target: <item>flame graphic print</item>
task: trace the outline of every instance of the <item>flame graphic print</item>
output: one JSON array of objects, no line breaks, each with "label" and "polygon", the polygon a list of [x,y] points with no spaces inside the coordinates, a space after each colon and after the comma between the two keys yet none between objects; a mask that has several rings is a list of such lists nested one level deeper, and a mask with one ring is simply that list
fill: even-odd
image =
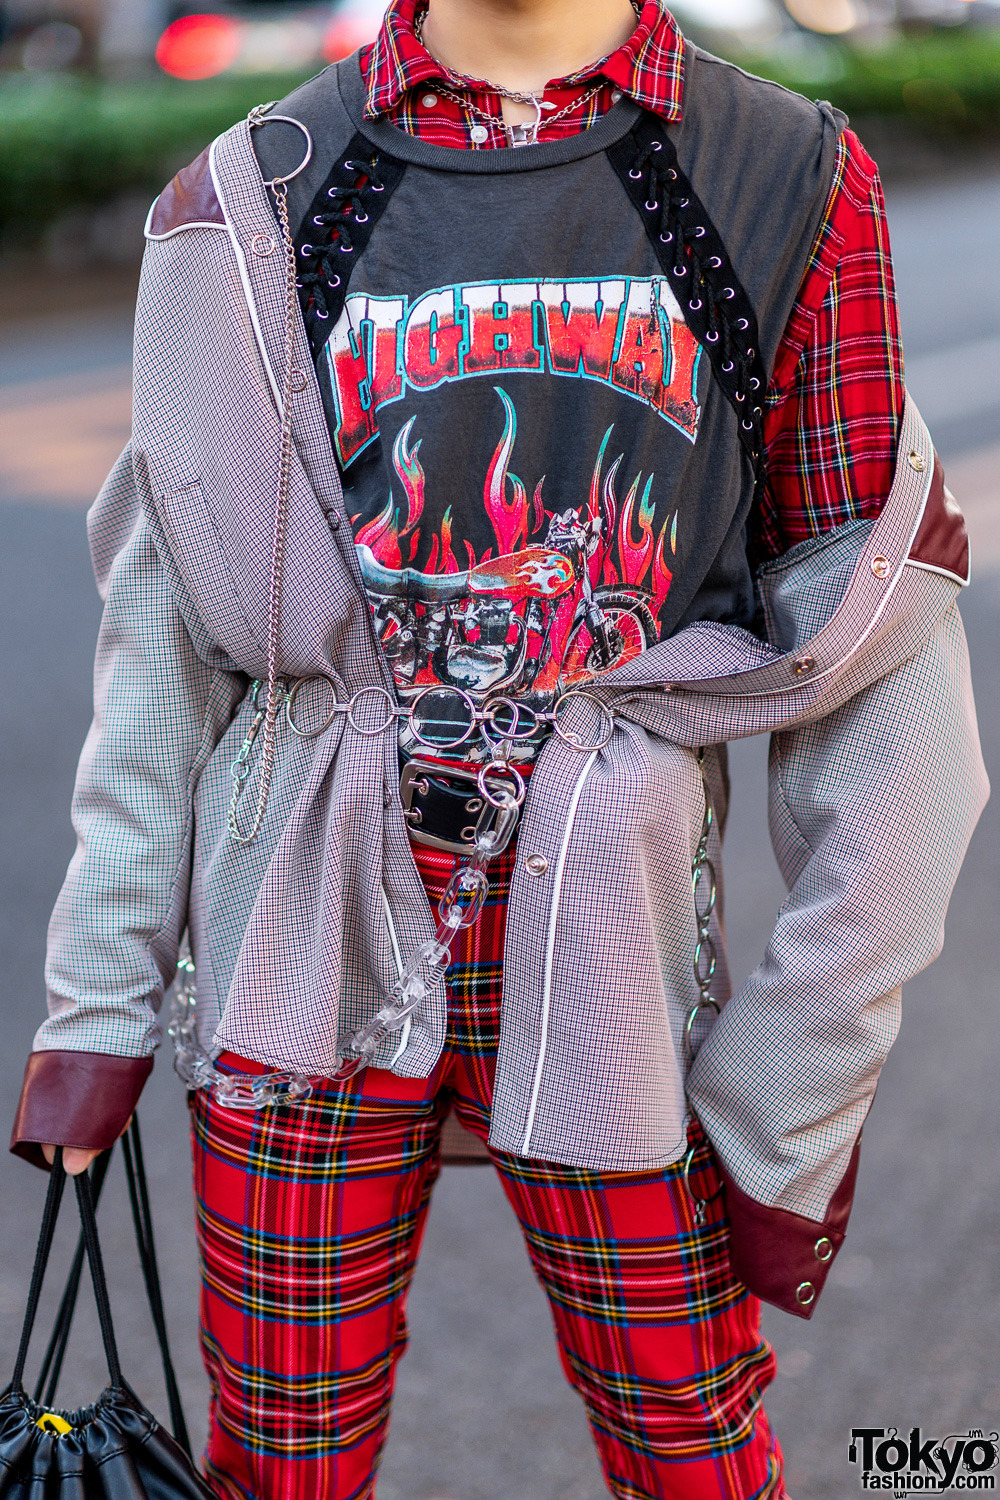
[{"label": "flame graphic print", "polygon": [[[607,671],[656,642],[657,618],[671,587],[678,537],[677,510],[657,523],[655,474],[628,473],[625,452],[613,453],[614,424],[606,430],[598,450],[587,495],[563,512],[544,504],[545,475],[538,478],[532,492],[511,466],[518,435],[517,409],[506,390],[496,386],[504,422],[483,479],[483,506],[495,543],[478,552],[458,533],[452,507],[446,509],[435,532],[426,533],[426,478],[412,416],[400,430],[392,446],[392,468],[398,484],[377,514],[363,525],[354,517],[356,543],[377,629],[403,695],[437,684],[457,687],[475,697],[500,692],[547,704],[571,685]],[[413,565],[424,537],[426,562],[419,571]],[[466,567],[456,558],[455,545],[464,546]]]}]

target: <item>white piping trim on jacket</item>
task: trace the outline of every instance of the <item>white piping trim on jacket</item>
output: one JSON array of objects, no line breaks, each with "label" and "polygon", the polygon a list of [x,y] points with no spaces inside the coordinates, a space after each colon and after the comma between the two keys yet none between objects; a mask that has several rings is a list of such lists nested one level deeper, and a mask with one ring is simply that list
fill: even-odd
[{"label": "white piping trim on jacket", "polygon": [[227,208],[216,166],[217,139],[212,144],[209,155],[209,165],[216,194],[225,218],[225,226],[228,232],[236,260],[252,326],[279,416],[283,416],[283,401],[280,387],[276,379],[264,339],[245,257]]},{"label": "white piping trim on jacket", "polygon": [[[909,561],[909,554],[923,520],[932,487],[934,475],[932,466],[925,480],[922,500],[899,564],[880,601],[861,634],[846,652],[831,664],[799,681],[764,689],[758,692],[741,692],[740,697],[752,700],[781,696],[811,685],[837,672],[855,656],[875,630],[887,610],[906,566],[922,567],[926,570],[940,573],[945,570]],[[707,682],[678,683],[674,685],[675,690],[712,697],[711,680]],[[832,618],[823,629],[829,629],[849,598],[853,585],[852,579]],[[929,433],[912,399],[908,395],[907,400],[912,403],[917,422],[929,440]],[[816,636],[812,641],[803,643],[790,657],[814,644]],[[930,444],[931,457],[934,450]]]},{"label": "white piping trim on jacket", "polygon": [[[387,894],[383,885],[380,892],[397,971],[401,975],[403,971],[403,960],[398,937],[393,920]],[[396,1063],[405,1051],[409,1041],[412,1022],[412,1017],[407,1017],[401,1032],[401,1038],[398,1048],[388,1062],[390,1069]]]},{"label": "white piping trim on jacket", "polygon": [[588,757],[575,786],[567,814],[567,818],[554,876],[543,979],[541,1028],[538,1057],[521,1153],[527,1154],[536,1113],[547,1047],[547,1038],[550,1004],[555,935],[561,889],[569,842],[583,789],[589,772],[600,752],[595,750]]},{"label": "white piping trim on jacket", "polygon": [[971,582],[971,563],[964,577],[942,566],[914,560],[908,558],[906,566],[938,574],[956,582],[966,588]]},{"label": "white piping trim on jacket", "polygon": [[152,218],[162,193],[153,202],[147,215],[143,232],[146,239],[153,242],[161,242],[189,229],[203,228],[228,232],[227,224],[216,221],[202,221],[192,220],[179,225],[161,234],[154,234],[151,230]]}]

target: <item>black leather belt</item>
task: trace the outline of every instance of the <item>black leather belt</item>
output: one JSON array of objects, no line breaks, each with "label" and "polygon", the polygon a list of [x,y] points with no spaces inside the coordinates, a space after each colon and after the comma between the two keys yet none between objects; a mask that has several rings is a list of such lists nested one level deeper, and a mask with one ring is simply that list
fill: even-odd
[{"label": "black leather belt", "polygon": [[400,782],[401,799],[411,838],[416,842],[454,854],[467,855],[472,852],[478,824],[483,832],[492,829],[499,817],[499,808],[492,808],[487,822],[481,823],[485,801],[477,783],[477,772],[442,767],[419,759],[409,759],[402,766]]}]

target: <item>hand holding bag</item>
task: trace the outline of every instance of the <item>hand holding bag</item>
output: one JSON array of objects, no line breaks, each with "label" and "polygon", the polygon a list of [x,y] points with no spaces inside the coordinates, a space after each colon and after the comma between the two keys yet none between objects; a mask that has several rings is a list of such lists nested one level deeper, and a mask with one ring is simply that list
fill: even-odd
[{"label": "hand holding bag", "polygon": [[[86,1171],[74,1178],[82,1228],[82,1244],[91,1272],[110,1381],[95,1405],[71,1412],[55,1412],[28,1396],[22,1384],[26,1357],[66,1179],[60,1148],[51,1174],[20,1343],[11,1382],[0,1398],[0,1500],[213,1500],[212,1493],[197,1473],[182,1446],[162,1428],[122,1378],[95,1218],[92,1184]],[[132,1201],[146,1285],[166,1367],[170,1367],[143,1179],[137,1189],[130,1151],[126,1147]],[[42,1378],[54,1363],[57,1376],[75,1300],[74,1275],[72,1271]],[[179,1405],[171,1368],[167,1381],[176,1424]],[[77,1282],[83,1257],[75,1265]]]}]

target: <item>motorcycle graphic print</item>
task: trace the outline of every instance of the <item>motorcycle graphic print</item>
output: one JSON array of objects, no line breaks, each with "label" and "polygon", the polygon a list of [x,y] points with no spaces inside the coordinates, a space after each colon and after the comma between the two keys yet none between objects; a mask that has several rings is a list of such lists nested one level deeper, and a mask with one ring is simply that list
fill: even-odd
[{"label": "motorcycle graphic print", "polygon": [[[483,480],[482,502],[495,541],[478,556],[467,540],[464,568],[454,553],[452,508],[448,507],[429,542],[421,533],[426,483],[415,416],[400,429],[392,449],[392,468],[402,493],[402,504],[393,492],[380,512],[365,523],[354,517],[356,547],[377,633],[404,701],[434,686],[457,688],[475,700],[505,694],[547,710],[561,693],[632,658],[658,640],[656,620],[670,589],[677,544],[677,511],[668,514],[654,535],[654,475],[623,476],[624,454],[613,455],[614,425],[606,429],[596,454],[589,490],[577,506],[550,511],[545,507],[545,476],[538,479],[531,491],[510,468],[518,427],[515,405],[503,387],[495,386],[504,424]],[[426,559],[422,570],[407,565],[419,547]],[[467,759],[480,758],[471,744],[462,750]]]}]

